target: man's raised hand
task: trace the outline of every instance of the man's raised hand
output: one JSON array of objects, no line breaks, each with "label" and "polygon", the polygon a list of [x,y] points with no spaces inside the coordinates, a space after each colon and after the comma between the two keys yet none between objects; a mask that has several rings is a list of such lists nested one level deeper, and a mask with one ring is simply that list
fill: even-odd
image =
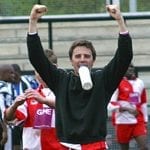
[{"label": "man's raised hand", "polygon": [[30,19],[35,20],[37,20],[47,12],[47,7],[44,5],[35,4],[32,9],[31,11],[30,18]]}]

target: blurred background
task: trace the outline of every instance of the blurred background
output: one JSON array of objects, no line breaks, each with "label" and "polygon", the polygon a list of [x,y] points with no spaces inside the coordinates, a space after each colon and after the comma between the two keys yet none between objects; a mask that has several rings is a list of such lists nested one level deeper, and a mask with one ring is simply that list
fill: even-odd
[{"label": "blurred background", "polygon": [[28,15],[30,12],[31,8],[33,4],[38,3],[43,4],[47,6],[49,10],[48,13],[49,15],[64,14],[76,14],[81,13],[79,14],[94,13],[101,13],[105,12],[105,4],[112,3],[119,3],[120,6],[122,11],[124,12],[137,11],[149,11],[150,5],[150,4],[149,0],[18,0],[4,0],[6,1],[1,0],[0,3],[0,15],[3,16],[19,16]]},{"label": "blurred background", "polygon": [[[33,75],[33,69],[28,59],[26,43],[26,37],[28,29],[28,17],[30,13],[31,9],[34,4],[42,4],[48,6],[48,11],[39,24],[39,32],[42,42],[44,48],[52,48],[55,52],[58,57],[58,63],[59,67],[62,67],[67,69],[71,69],[68,57],[68,51],[69,47],[74,40],[78,38],[83,38],[92,41],[97,51],[97,60],[95,65],[95,69],[99,68],[103,68],[112,57],[113,56],[117,46],[118,28],[115,21],[110,18],[106,12],[105,7],[106,4],[118,4],[120,7],[126,21],[129,30],[133,40],[133,45],[134,55],[133,62],[137,69],[138,75],[144,82],[147,90],[149,115],[150,115],[150,50],[149,46],[150,36],[150,0],[0,0],[0,61],[1,64],[10,64],[15,63],[19,64],[21,68],[24,75]],[[116,150],[118,149],[118,144],[117,146],[113,127],[111,126],[111,122],[112,121],[108,120],[108,136],[107,138],[110,145],[111,149]],[[134,141],[131,144],[131,149],[137,149],[137,146]],[[150,128],[150,124],[148,127]]]}]

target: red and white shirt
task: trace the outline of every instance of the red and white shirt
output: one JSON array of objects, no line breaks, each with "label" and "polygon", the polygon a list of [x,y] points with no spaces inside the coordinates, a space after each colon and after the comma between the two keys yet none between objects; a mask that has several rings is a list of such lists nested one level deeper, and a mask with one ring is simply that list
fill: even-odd
[{"label": "red and white shirt", "polygon": [[[44,104],[38,103],[36,100],[32,99],[27,99],[24,104],[20,105],[17,109],[15,115],[16,113],[16,118],[18,121],[19,122],[24,122],[23,133],[23,149],[34,150],[42,150],[42,143],[43,145],[45,140],[41,139],[42,138],[48,139],[50,137],[46,137],[41,134],[43,133],[42,131],[43,129],[38,129],[34,128],[34,121],[37,110],[42,110],[42,108],[49,107]],[[38,89],[38,90],[43,96],[48,97],[55,99],[55,96],[51,90],[47,88],[42,88],[41,85]],[[53,128],[55,128],[55,111],[56,110],[52,109],[52,113],[51,126]],[[49,132],[51,131],[51,128],[47,129],[44,129],[44,131]]]},{"label": "red and white shirt", "polygon": [[[113,115],[114,118],[113,119],[115,122],[115,124],[135,124],[138,122],[143,121],[141,122],[146,122],[148,121],[147,102],[146,90],[143,82],[141,79],[137,78],[134,80],[127,80],[125,77],[121,82],[116,90],[112,96],[112,97],[109,104],[108,105],[108,110],[114,112]],[[126,107],[138,110],[138,116],[135,117],[135,116],[127,111],[121,112],[119,110],[120,107]]]}]

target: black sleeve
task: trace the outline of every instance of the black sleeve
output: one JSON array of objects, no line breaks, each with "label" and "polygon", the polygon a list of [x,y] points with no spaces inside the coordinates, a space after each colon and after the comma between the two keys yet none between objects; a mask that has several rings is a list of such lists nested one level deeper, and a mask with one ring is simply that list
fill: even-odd
[{"label": "black sleeve", "polygon": [[131,62],[133,56],[132,45],[132,40],[129,34],[125,35],[123,35],[119,34],[118,43],[118,47],[114,57],[112,59],[104,69],[104,79],[106,88],[109,94],[113,94],[111,93],[117,88],[124,75],[127,70],[129,65]]},{"label": "black sleeve", "polygon": [[49,61],[48,60],[44,53],[40,38],[38,35],[39,34],[31,35],[28,34],[27,37],[27,43],[29,59],[31,63],[35,69],[40,75],[44,81],[50,89],[54,90],[56,84],[58,80],[57,78],[57,74],[58,70],[56,66],[54,65]]},{"label": "black sleeve", "polygon": [[2,113],[0,108],[0,121],[2,121]]}]

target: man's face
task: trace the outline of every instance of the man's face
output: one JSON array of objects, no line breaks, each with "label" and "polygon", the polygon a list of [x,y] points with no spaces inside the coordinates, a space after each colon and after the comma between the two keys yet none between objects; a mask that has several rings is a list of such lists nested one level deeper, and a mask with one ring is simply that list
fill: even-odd
[{"label": "man's face", "polygon": [[9,68],[5,71],[4,72],[3,76],[4,74],[4,80],[7,82],[14,82],[15,80],[15,74],[13,69],[11,68]]},{"label": "man's face", "polygon": [[71,62],[73,67],[74,67],[75,74],[78,74],[78,70],[81,65],[85,65],[86,66],[90,69],[92,68],[94,62],[91,50],[90,49],[85,47],[86,46],[77,46],[73,51]]},{"label": "man's face", "polygon": [[15,70],[14,75],[14,80],[15,78],[14,83],[19,83],[21,79],[21,75],[17,72]]}]

